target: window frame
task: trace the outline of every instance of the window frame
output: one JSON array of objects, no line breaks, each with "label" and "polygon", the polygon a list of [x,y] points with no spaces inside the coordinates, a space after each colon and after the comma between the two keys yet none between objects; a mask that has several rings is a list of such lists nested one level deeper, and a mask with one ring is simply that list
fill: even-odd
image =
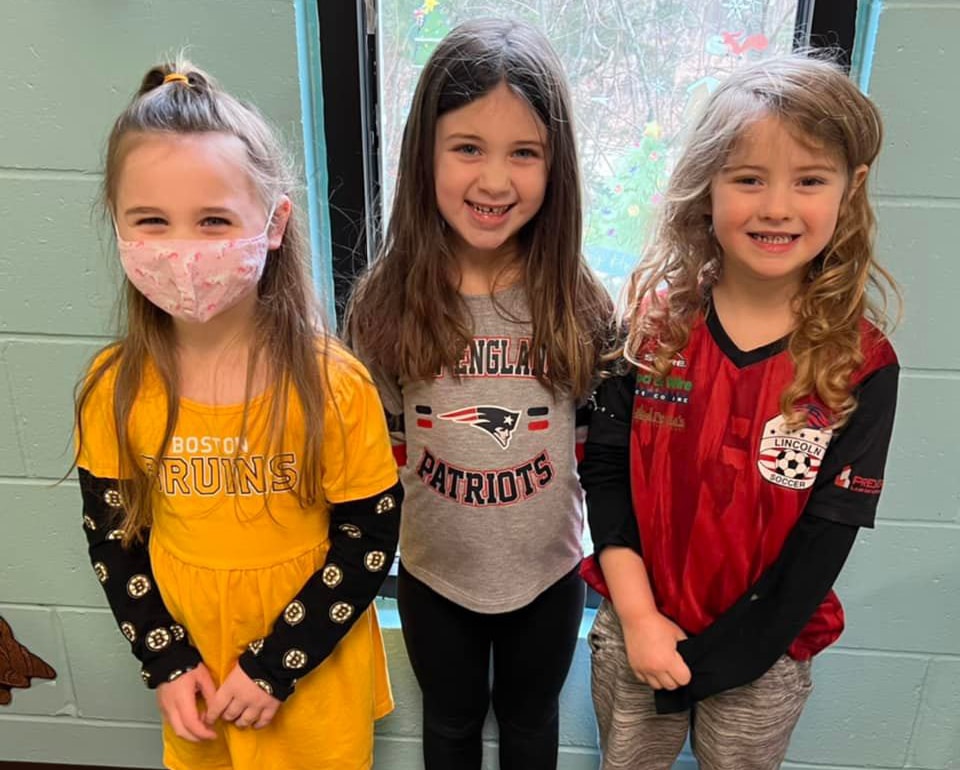
[{"label": "window frame", "polygon": [[[375,256],[384,234],[379,210],[380,182],[380,142],[378,112],[377,0],[317,0],[322,76],[324,125],[329,190],[327,203],[329,207],[335,298],[339,323],[353,281]],[[833,0],[826,2],[798,0],[795,47],[834,48],[838,53],[842,64],[849,69],[852,57],[857,9],[856,0]]]},{"label": "window frame", "polygon": [[335,309],[339,329],[352,283],[376,252],[379,241],[380,225],[377,207],[379,184],[379,128],[377,120],[377,86],[376,12],[374,0],[317,0],[324,131],[328,180],[328,199]]}]

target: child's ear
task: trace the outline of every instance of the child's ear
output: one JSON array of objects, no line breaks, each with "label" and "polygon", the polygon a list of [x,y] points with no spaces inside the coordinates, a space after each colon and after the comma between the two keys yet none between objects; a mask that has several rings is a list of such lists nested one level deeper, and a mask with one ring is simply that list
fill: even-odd
[{"label": "child's ear", "polygon": [[855,168],[852,173],[848,197],[852,197],[863,185],[867,177],[870,168],[866,164],[862,164]]},{"label": "child's ear", "polygon": [[292,212],[292,203],[288,196],[284,194],[279,198],[268,229],[268,250],[274,250],[279,248],[282,242],[289,219]]}]

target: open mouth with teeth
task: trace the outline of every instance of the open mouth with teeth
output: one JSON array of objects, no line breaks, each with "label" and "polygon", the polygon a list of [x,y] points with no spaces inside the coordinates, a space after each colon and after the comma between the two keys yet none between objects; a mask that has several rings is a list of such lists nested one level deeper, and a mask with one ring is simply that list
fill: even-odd
[{"label": "open mouth with teeth", "polygon": [[754,240],[760,243],[772,245],[786,245],[793,242],[800,237],[799,235],[784,233],[749,233],[750,237]]},{"label": "open mouth with teeth", "polygon": [[504,214],[515,205],[511,204],[496,207],[486,206],[467,201],[467,204],[477,213],[483,216],[500,216]]}]

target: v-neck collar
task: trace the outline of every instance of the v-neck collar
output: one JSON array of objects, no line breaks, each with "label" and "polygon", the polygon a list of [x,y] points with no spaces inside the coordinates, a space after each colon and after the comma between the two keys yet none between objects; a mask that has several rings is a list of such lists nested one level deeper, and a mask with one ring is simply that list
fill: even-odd
[{"label": "v-neck collar", "polygon": [[710,298],[704,311],[706,328],[725,357],[735,366],[740,369],[759,363],[775,356],[787,349],[789,338],[789,334],[765,345],[748,351],[744,351],[737,347],[724,329]]}]

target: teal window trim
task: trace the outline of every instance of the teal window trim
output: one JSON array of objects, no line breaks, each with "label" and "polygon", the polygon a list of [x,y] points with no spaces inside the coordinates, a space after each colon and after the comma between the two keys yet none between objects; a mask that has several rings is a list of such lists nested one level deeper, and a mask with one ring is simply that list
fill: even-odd
[{"label": "teal window trim", "polygon": [[312,276],[326,316],[324,320],[331,329],[336,326],[328,194],[328,179],[326,167],[326,147],[323,117],[324,113],[318,12],[316,0],[295,0],[295,13],[304,155],[305,191],[307,202],[307,216],[311,249],[311,268]]},{"label": "teal window trim", "polygon": [[852,66],[852,75],[864,93],[869,94],[870,81],[877,42],[880,18],[883,8],[882,0],[863,0],[858,8]]}]

